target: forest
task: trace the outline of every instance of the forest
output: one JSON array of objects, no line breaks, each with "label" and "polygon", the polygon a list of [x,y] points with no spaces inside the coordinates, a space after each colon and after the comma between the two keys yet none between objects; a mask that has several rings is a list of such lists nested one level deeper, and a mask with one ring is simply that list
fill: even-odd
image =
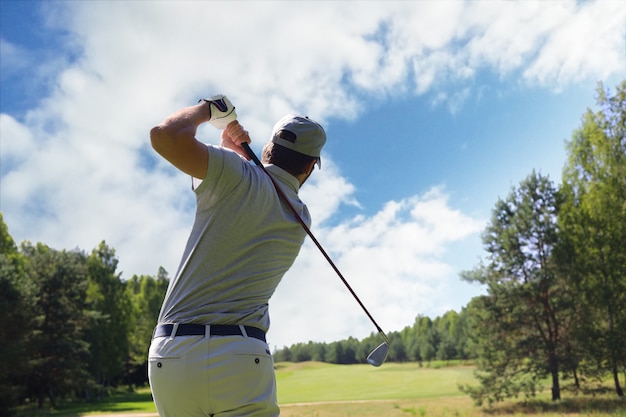
[{"label": "forest", "polygon": [[[626,177],[626,79],[613,92],[598,83],[595,111],[587,109],[566,145],[567,159],[560,184],[534,170],[493,207],[492,216],[481,236],[485,255],[478,265],[460,274],[460,279],[483,284],[487,293],[472,299],[460,312],[450,311],[437,318],[418,316],[403,329],[388,333],[391,343],[388,361],[427,363],[434,360],[464,360],[475,366],[476,385],[459,387],[478,404],[496,402],[519,395],[533,395],[545,380],[550,381],[552,400],[560,399],[564,389],[587,393],[600,387],[600,381],[609,381],[616,396],[623,396],[626,374]],[[0,354],[6,366],[0,367],[0,413],[27,402],[42,405],[69,398],[98,399],[115,387],[126,386],[130,388],[147,385],[147,350],[169,280],[168,272],[162,268],[155,274],[122,278],[115,249],[103,241],[89,253],[79,249],[53,249],[44,243],[14,242],[0,211]],[[365,357],[380,341],[375,333],[362,340],[351,338],[330,343],[303,342],[288,347],[274,348],[274,361],[321,361],[340,364],[365,363]]]}]

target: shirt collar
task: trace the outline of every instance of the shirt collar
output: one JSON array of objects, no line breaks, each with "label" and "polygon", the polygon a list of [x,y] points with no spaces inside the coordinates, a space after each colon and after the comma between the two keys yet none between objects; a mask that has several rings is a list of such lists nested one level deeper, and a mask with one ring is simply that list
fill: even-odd
[{"label": "shirt collar", "polygon": [[266,170],[271,174],[273,178],[278,179],[282,183],[287,185],[296,193],[298,193],[300,186],[298,179],[283,169],[277,166],[272,164],[267,164],[269,165],[264,165]]}]

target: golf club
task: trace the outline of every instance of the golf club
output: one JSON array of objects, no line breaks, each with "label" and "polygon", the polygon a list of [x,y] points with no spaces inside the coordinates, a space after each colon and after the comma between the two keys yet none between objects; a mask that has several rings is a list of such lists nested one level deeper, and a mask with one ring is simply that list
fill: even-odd
[{"label": "golf club", "polygon": [[309,228],[269,173],[251,149],[248,144],[244,142],[241,145],[249,157],[270,178],[279,196],[282,200],[291,210],[305,231],[315,244],[342,281],[352,295],[361,307],[378,331],[381,336],[385,341],[374,349],[367,357],[367,362],[373,366],[378,367],[382,365],[386,358],[389,350],[390,342],[387,336],[375,320],[346,280],[335,264],[315,237]]}]

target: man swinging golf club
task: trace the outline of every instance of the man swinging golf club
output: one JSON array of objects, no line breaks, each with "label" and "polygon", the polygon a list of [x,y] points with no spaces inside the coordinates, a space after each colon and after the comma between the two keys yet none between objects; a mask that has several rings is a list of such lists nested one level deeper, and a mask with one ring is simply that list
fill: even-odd
[{"label": "man swinging golf club", "polygon": [[[192,177],[196,203],[195,220],[176,275],[169,284],[149,351],[149,379],[156,407],[161,417],[182,417],[279,416],[273,362],[264,336],[269,326],[268,302],[286,271],[290,268],[299,252],[306,234],[291,210],[308,226],[311,218],[306,206],[298,196],[298,191],[320,161],[320,154],[326,140],[324,129],[316,122],[301,115],[287,115],[275,124],[270,141],[263,148],[263,170],[247,162],[251,156],[246,152],[249,135],[237,121],[234,107],[225,96],[215,96],[175,112],[150,131],[151,144],[156,151],[178,169]],[[223,130],[220,146],[206,145],[195,139],[197,127],[206,121]]]}]

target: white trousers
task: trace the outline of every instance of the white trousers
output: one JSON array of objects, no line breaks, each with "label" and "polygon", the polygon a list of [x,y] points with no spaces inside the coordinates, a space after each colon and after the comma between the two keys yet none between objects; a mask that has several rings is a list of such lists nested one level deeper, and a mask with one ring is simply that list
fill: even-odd
[{"label": "white trousers", "polygon": [[276,396],[276,384],[272,358],[267,343],[254,338],[238,336],[179,336],[177,337],[159,337],[152,340],[149,352],[148,374],[153,397],[160,417],[275,417],[280,414]]}]

